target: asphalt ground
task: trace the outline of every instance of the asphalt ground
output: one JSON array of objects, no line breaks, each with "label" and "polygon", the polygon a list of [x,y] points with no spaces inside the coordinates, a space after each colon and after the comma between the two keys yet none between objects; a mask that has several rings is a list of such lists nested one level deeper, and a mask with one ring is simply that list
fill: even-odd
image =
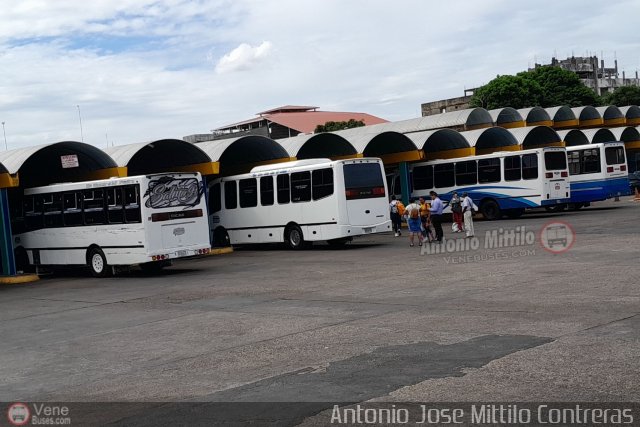
[{"label": "asphalt ground", "polygon": [[[318,402],[296,416],[293,425],[330,406],[321,402],[395,401],[399,402],[550,401],[640,402],[640,203],[625,200],[602,202],[581,211],[556,214],[532,212],[517,220],[475,221],[478,248],[439,254],[408,245],[408,238],[386,234],[365,236],[338,250],[319,243],[311,249],[293,252],[278,246],[237,247],[234,253],[177,262],[158,276],[135,271],[114,278],[96,279],[79,270],[60,271],[33,284],[0,286],[0,401],[129,402]],[[486,248],[485,235],[494,231],[499,235],[512,230],[523,238],[523,245]],[[177,408],[160,404],[147,413],[149,426],[181,416]],[[125,425],[148,424],[133,422],[134,407],[109,415]],[[445,249],[455,246],[446,241],[465,238],[445,224]],[[539,240],[557,236],[569,238],[546,250]],[[543,230],[544,225],[560,221],[563,232]]]}]

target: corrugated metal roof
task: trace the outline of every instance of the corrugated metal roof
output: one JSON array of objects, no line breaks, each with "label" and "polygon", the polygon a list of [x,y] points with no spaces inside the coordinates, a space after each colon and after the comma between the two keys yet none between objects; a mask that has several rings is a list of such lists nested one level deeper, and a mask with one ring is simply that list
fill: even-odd
[{"label": "corrugated metal roof", "polygon": [[297,136],[278,140],[278,142],[288,153],[290,157],[297,157],[298,152],[307,141],[317,135],[315,134],[299,134]]},{"label": "corrugated metal roof", "polygon": [[561,137],[556,130],[548,126],[529,126],[527,127],[508,129],[508,130],[515,138],[519,145],[525,146],[549,144],[562,141]]},{"label": "corrugated metal roof", "polygon": [[[471,147],[477,147],[480,142],[481,147],[477,148],[485,148],[518,145],[518,141],[514,137],[507,129],[500,127],[490,127],[492,128],[479,129],[460,133],[468,142]],[[519,129],[527,129],[525,128],[516,128]]]},{"label": "corrugated metal roof", "polygon": [[531,107],[529,108],[525,108],[517,110],[527,123],[533,123],[547,121],[553,120],[552,119],[544,108],[540,107]]},{"label": "corrugated metal roof", "polygon": [[630,105],[632,106],[627,106],[619,107],[620,111],[624,114],[627,119],[632,118],[640,118],[640,107],[635,105]]},{"label": "corrugated metal roof", "polygon": [[640,132],[637,128],[633,127],[618,127],[609,129],[613,134],[617,141],[630,142],[640,141]]},{"label": "corrugated metal roof", "polygon": [[592,129],[586,129],[582,130],[582,132],[588,140],[590,144],[591,143],[605,142],[612,141],[616,141],[616,138],[609,128],[594,128]]},{"label": "corrugated metal roof", "polygon": [[557,106],[555,107],[550,107],[545,109],[550,116],[551,120],[558,121],[562,121],[573,120],[577,119],[572,109],[567,106]]},{"label": "corrugated metal roof", "polygon": [[571,109],[576,117],[580,120],[585,120],[602,119],[601,115],[595,107],[589,106],[583,106],[579,107],[574,107]]},{"label": "corrugated metal roof", "polygon": [[286,106],[277,107],[272,109],[257,113],[255,114],[258,115],[273,114],[273,113],[285,110],[291,110],[302,111],[315,110],[319,108],[320,107],[312,106],[302,106],[288,105],[284,105]]},{"label": "corrugated metal roof", "polygon": [[[309,154],[307,148],[315,148],[314,152],[319,153],[318,155],[322,157],[331,157],[352,154],[356,154],[357,150],[353,147],[351,143],[336,133],[321,133],[317,134],[302,134],[295,137],[276,140],[278,143],[283,146],[288,153],[290,157],[297,157],[301,154]],[[308,144],[313,144],[315,147],[309,147]],[[306,150],[308,153],[301,153]]]},{"label": "corrugated metal roof", "polygon": [[488,111],[494,123],[498,124],[507,123],[519,122],[524,121],[523,116],[515,108],[508,107],[490,110]]},{"label": "corrugated metal roof", "polygon": [[581,129],[568,129],[566,130],[561,130],[557,131],[557,132],[561,139],[565,142],[566,146],[571,146],[584,145],[590,142]]},{"label": "corrugated metal roof", "polygon": [[602,107],[596,107],[596,109],[602,118],[606,120],[614,119],[619,118],[624,118],[624,115],[618,107],[614,106],[604,106]]},{"label": "corrugated metal roof", "polygon": [[466,148],[470,147],[469,142],[462,136],[460,132],[450,129],[436,129],[406,134],[407,137],[412,140],[418,149],[429,151],[439,151],[462,148]]},{"label": "corrugated metal roof", "polygon": [[236,142],[242,145],[243,140],[248,142],[259,141],[259,144],[246,144],[253,150],[259,149],[261,153],[251,153],[264,160],[274,160],[289,157],[287,150],[281,145],[272,139],[261,136],[251,135],[237,138],[233,138],[202,142],[194,144],[203,151],[210,157],[212,161],[219,161],[226,150]]},{"label": "corrugated metal roof", "polygon": [[170,144],[175,145],[176,152],[180,154],[181,146],[185,145],[188,149],[196,148],[196,152],[189,152],[190,155],[196,155],[198,156],[193,158],[193,164],[207,162],[211,161],[208,155],[201,150],[196,144],[192,144],[183,140],[175,139],[164,139],[162,140],[151,141],[115,146],[104,149],[104,151],[112,157],[116,162],[118,166],[123,167],[128,166],[132,158],[141,150],[148,146],[152,146],[154,144]]}]

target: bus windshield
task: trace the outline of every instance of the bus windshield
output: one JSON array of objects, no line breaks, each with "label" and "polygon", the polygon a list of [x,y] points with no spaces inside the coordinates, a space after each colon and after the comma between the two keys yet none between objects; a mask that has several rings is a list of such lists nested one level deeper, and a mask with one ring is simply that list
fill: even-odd
[{"label": "bus windshield", "polygon": [[344,164],[344,176],[346,195],[347,200],[359,199],[385,197],[384,183],[384,179],[380,165],[381,164],[377,163],[362,163]]},{"label": "bus windshield", "polygon": [[545,152],[544,156],[545,160],[545,164],[546,170],[563,170],[567,168],[566,155],[564,151],[552,151],[548,152]]}]

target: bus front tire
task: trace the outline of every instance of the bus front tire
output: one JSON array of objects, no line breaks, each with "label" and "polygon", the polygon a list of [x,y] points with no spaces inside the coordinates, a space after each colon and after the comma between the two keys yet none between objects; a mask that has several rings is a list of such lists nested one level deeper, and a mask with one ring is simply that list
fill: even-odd
[{"label": "bus front tire", "polygon": [[302,231],[299,226],[294,224],[287,227],[285,234],[285,242],[288,248],[295,250],[299,250],[305,247],[305,243]]},{"label": "bus front tire", "polygon": [[14,254],[15,258],[16,272],[29,273],[33,272],[33,269],[29,262],[28,255],[26,251],[23,247],[16,248]]},{"label": "bus front tire", "polygon": [[480,210],[486,220],[495,220],[501,218],[501,210],[497,202],[491,198],[487,200],[483,201],[481,205]]},{"label": "bus front tire", "polygon": [[89,268],[91,272],[94,277],[108,277],[110,273],[110,267],[107,263],[106,258],[103,251],[98,247],[91,247],[87,252],[87,263]]}]

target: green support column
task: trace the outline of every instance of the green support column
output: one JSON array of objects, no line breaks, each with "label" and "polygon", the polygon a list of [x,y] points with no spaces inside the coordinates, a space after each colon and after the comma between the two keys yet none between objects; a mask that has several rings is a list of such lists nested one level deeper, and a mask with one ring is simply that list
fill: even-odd
[{"label": "green support column", "polygon": [[13,247],[13,239],[12,235],[7,190],[7,188],[0,189],[0,201],[1,219],[2,223],[0,227],[0,248],[1,274],[5,276],[13,276],[16,274],[16,270]]},{"label": "green support column", "polygon": [[409,203],[410,190],[409,183],[409,173],[408,166],[407,162],[399,162],[399,172],[401,184],[402,201],[405,206]]}]

